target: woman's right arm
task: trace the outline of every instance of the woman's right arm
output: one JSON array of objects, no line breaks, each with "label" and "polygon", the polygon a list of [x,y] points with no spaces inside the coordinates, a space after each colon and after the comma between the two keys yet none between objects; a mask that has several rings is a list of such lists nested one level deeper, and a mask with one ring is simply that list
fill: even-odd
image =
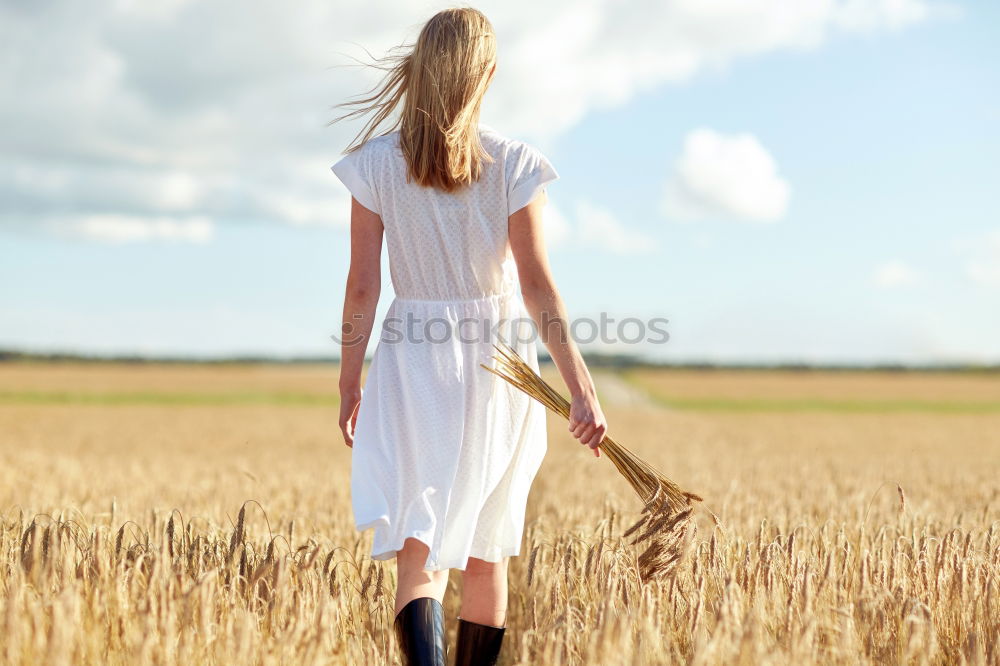
[{"label": "woman's right arm", "polygon": [[375,313],[381,289],[381,252],[384,227],[380,216],[365,207],[352,197],[350,232],[351,255],[345,293],[341,334],[341,355],[339,384],[340,398],[340,414],[339,423],[347,446],[353,447],[354,432],[362,393],[361,376],[365,353],[373,329]]},{"label": "woman's right arm", "polygon": [[590,447],[596,456],[600,456],[599,446],[607,430],[607,424],[599,403],[593,381],[580,352],[570,335],[568,317],[551,273],[544,242],[542,213],[546,195],[542,194],[524,207],[509,216],[508,224],[510,245],[517,267],[521,292],[526,308],[538,327],[539,333],[569,390],[571,397],[569,429],[581,443]]}]

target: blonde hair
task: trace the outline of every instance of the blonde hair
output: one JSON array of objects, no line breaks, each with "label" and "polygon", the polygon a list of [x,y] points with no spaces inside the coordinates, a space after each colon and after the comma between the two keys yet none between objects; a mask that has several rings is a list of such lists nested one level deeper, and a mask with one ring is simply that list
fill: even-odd
[{"label": "blonde hair", "polygon": [[353,111],[333,120],[327,124],[376,112],[345,152],[359,149],[402,102],[401,112],[383,136],[399,126],[401,148],[408,164],[408,180],[450,192],[478,180],[485,162],[494,161],[482,145],[479,135],[479,119],[482,100],[491,80],[491,68],[496,62],[496,38],[491,24],[484,14],[471,7],[443,9],[425,23],[414,45],[397,47],[409,50],[403,54],[391,54],[376,60],[374,66],[387,72],[381,82],[365,98],[340,104],[334,107],[358,107]]}]

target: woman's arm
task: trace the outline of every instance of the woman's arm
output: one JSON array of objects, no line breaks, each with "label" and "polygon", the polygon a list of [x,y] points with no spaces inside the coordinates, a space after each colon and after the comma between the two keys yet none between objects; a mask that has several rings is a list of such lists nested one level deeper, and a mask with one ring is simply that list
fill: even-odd
[{"label": "woman's arm", "polygon": [[350,233],[351,237],[351,251],[350,266],[346,284],[341,335],[341,356],[339,385],[340,397],[340,416],[339,421],[347,446],[353,446],[354,430],[361,397],[361,374],[365,353],[373,327],[376,307],[379,299],[381,283],[381,253],[383,233],[383,224],[379,215],[361,205],[357,200],[352,197]]},{"label": "woman's arm", "polygon": [[532,202],[509,217],[508,224],[511,249],[517,266],[521,291],[526,307],[538,327],[539,333],[571,394],[569,429],[581,443],[590,447],[596,456],[600,456],[599,446],[607,430],[607,424],[597,398],[592,378],[576,345],[570,336],[568,320],[563,302],[552,277],[544,242],[542,214],[546,194],[535,198]]}]

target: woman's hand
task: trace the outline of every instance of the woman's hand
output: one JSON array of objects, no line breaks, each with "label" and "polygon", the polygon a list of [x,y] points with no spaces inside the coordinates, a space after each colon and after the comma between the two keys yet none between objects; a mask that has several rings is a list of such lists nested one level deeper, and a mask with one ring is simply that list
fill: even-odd
[{"label": "woman's hand", "polygon": [[599,445],[603,440],[607,430],[606,421],[596,396],[592,392],[573,396],[571,401],[569,419],[569,429],[581,444],[588,446],[593,450],[595,457],[600,457]]},{"label": "woman's hand", "polygon": [[341,389],[340,394],[340,411],[339,424],[345,440],[345,444],[349,447],[353,447],[355,429],[362,392],[362,388],[353,388],[349,389]]}]

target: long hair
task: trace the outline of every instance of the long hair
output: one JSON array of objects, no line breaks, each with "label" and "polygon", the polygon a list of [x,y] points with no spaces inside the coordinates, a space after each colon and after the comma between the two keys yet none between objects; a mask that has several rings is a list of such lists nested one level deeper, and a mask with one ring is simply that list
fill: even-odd
[{"label": "long hair", "polygon": [[401,54],[392,53],[375,61],[375,67],[387,72],[380,83],[361,99],[339,104],[333,107],[357,107],[352,111],[327,123],[375,113],[345,152],[356,150],[372,137],[378,127],[401,105],[401,111],[384,135],[400,127],[400,145],[408,165],[408,180],[449,192],[478,180],[485,162],[494,161],[482,145],[479,135],[479,116],[483,97],[491,81],[491,68],[496,64],[496,38],[491,24],[483,13],[470,7],[444,9],[430,18],[422,28],[415,44],[396,47],[408,51]]}]

